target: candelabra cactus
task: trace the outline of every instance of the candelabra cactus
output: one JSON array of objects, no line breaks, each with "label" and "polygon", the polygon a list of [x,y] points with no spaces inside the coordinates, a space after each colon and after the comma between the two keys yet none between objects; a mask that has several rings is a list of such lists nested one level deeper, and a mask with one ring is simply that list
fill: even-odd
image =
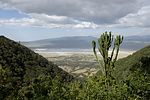
[{"label": "candelabra cactus", "polygon": [[[115,38],[113,47],[110,57],[108,53],[111,46],[113,42],[114,37],[111,33],[111,32],[108,33],[106,32],[102,34],[98,39],[98,50],[102,56],[103,60],[104,63],[102,63],[99,59],[98,54],[97,56],[96,46],[96,42],[94,40],[92,41],[93,51],[95,56],[99,63],[102,70],[103,74],[105,74],[106,78],[112,77],[111,74],[113,68],[118,56],[120,45],[122,44],[123,40],[123,36],[117,35],[119,36],[115,36],[117,37]],[[115,52],[116,50],[116,54]]]}]

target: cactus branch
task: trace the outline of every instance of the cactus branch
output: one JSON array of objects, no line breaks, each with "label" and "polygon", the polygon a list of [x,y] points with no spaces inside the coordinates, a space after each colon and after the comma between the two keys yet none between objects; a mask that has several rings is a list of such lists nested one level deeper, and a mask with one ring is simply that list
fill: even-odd
[{"label": "cactus branch", "polygon": [[[102,68],[104,72],[106,77],[109,78],[107,77],[111,76],[111,72],[109,72],[113,70],[111,69],[114,68],[114,64],[116,61],[118,56],[120,45],[122,44],[123,40],[123,36],[118,35],[118,37],[117,35],[114,41],[114,46],[111,54],[109,58],[109,56],[108,53],[112,43],[113,43],[113,38],[114,38],[112,34],[110,33],[112,32],[107,33],[107,31],[103,33],[98,39],[98,49],[100,53],[102,56],[104,64],[104,67],[98,57],[96,50],[96,42],[94,41],[92,41],[93,51],[96,58]],[[116,53],[113,52],[117,51],[116,52]]]},{"label": "cactus branch", "polygon": [[103,65],[99,58],[98,58],[96,50],[96,42],[94,41],[92,41],[93,51],[97,61],[98,61],[99,64],[102,71],[103,74],[104,72],[104,70]]}]

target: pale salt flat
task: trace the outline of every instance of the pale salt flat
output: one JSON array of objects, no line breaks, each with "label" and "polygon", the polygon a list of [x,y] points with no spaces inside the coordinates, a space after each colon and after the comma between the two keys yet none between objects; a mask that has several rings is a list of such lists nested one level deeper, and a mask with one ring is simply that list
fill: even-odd
[{"label": "pale salt flat", "polygon": [[[76,54],[80,55],[81,54],[85,54],[94,55],[93,52],[45,52],[41,51],[43,52],[37,51],[35,52],[41,55],[46,58],[48,57],[52,57],[63,56],[70,56]],[[123,58],[128,56],[129,55],[130,55],[136,51],[119,51],[118,59],[119,58]],[[111,52],[111,50],[109,53],[110,56]],[[99,54],[99,53],[98,52],[98,54]]]}]

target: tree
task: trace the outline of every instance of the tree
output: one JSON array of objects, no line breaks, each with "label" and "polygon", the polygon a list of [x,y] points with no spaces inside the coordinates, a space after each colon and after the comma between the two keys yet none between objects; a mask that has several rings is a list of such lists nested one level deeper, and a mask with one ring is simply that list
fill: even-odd
[{"label": "tree", "polygon": [[[119,51],[120,45],[122,44],[123,40],[123,36],[117,35],[113,43],[114,36],[110,33],[112,32],[107,33],[107,31],[101,35],[98,39],[98,50],[102,56],[103,60],[103,63],[100,60],[97,54],[96,47],[96,42],[94,40],[92,41],[93,51],[95,56],[99,63],[102,70],[102,72],[105,76],[107,81],[108,81],[107,83],[109,84],[110,79],[112,79],[113,78],[111,73],[114,67],[115,67],[114,65],[117,59]],[[109,50],[112,45],[112,42],[113,44],[114,42],[113,47],[110,57],[109,54],[108,55],[109,51]],[[116,54],[115,52],[116,50]],[[104,63],[104,65],[102,64]]]}]

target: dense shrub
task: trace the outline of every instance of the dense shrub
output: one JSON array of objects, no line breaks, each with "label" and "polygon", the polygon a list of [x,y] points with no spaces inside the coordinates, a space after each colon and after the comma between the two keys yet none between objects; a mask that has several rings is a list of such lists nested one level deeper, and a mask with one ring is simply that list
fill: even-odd
[{"label": "dense shrub", "polygon": [[57,100],[150,100],[150,80],[149,71],[150,61],[149,57],[150,53],[150,46],[147,47],[133,54],[133,55],[123,59],[121,59],[117,62],[115,71],[113,73],[114,77],[107,88],[106,87],[109,80],[105,76],[101,74],[92,76],[85,77],[83,81],[78,80],[66,81],[72,79],[72,76],[60,69],[58,67],[41,56],[26,48],[17,43],[3,37],[0,40],[0,100]]}]

